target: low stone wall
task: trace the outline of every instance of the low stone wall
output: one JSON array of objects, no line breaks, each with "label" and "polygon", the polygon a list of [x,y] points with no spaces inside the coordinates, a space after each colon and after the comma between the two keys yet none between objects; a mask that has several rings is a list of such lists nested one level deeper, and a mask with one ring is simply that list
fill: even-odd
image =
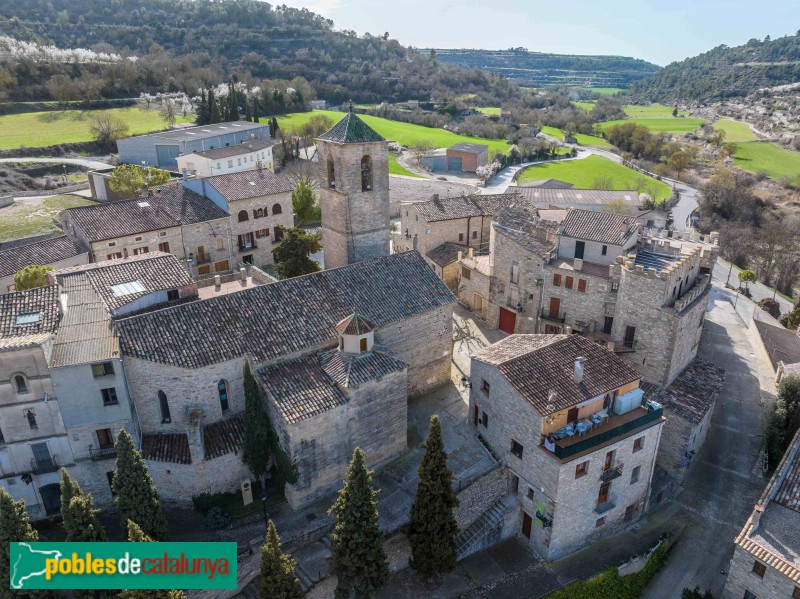
[{"label": "low stone wall", "polygon": [[9,194],[7,195],[0,195],[0,208],[6,207],[12,205],[14,201],[14,199],[13,195]]},{"label": "low stone wall", "polygon": [[260,284],[268,284],[278,282],[278,279],[272,276],[268,273],[253,265],[250,269],[250,275],[253,281]]},{"label": "low stone wall", "polygon": [[495,502],[508,493],[508,483],[506,469],[497,463],[496,468],[487,473],[459,492],[457,496],[459,500],[459,506],[453,511],[461,530],[465,529]]}]

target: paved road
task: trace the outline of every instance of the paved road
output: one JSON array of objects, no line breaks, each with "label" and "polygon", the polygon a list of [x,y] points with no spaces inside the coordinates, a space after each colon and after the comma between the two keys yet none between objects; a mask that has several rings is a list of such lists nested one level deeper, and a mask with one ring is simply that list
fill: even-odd
[{"label": "paved road", "polygon": [[[780,303],[781,309],[781,313],[786,313],[792,310],[794,304],[780,295],[775,293],[775,290],[761,283],[750,283],[749,288],[754,302],[766,298],[774,298]],[[713,271],[713,278],[721,282],[723,285],[729,281],[729,285],[737,288],[739,284],[738,273],[742,270],[719,257]]]},{"label": "paved road", "polygon": [[103,169],[108,168],[112,165],[98,160],[71,158],[50,158],[28,157],[19,157],[17,158],[0,158],[0,163],[45,163],[68,164],[73,164],[85,167],[91,169]]},{"label": "paved road", "polygon": [[766,482],[761,473],[760,451],[763,427],[763,401],[770,401],[774,391],[770,369],[755,353],[748,334],[728,301],[729,293],[718,288],[713,288],[699,356],[712,361],[726,370],[726,379],[713,413],[707,439],[686,476],[683,490],[651,517],[661,519],[665,524],[678,522],[685,525],[683,536],[664,568],[643,595],[644,599],[678,599],[684,587],[710,589],[715,596],[720,597],[733,548],[733,540],[743,526]]},{"label": "paved road", "polygon": [[549,161],[527,162],[505,168],[500,171],[494,176],[489,184],[482,188],[481,194],[495,194],[504,193],[508,187],[512,184],[513,176],[519,171],[529,166],[551,162],[562,162],[582,159],[587,157],[591,154],[590,150],[579,148],[578,156],[571,158],[566,158],[557,160]]}]

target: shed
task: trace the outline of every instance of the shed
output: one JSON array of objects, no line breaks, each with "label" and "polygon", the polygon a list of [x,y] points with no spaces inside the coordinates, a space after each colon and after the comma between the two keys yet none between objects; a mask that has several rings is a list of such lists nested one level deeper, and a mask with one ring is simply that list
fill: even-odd
[{"label": "shed", "polygon": [[468,142],[461,142],[447,148],[446,153],[447,171],[454,172],[475,172],[478,167],[485,165],[488,161],[488,156],[489,146],[484,144],[479,144]]}]

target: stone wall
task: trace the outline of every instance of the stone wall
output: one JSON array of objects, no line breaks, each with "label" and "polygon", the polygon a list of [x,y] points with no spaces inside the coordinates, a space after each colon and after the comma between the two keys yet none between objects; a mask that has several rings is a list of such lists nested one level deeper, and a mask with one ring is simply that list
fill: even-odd
[{"label": "stone wall", "polygon": [[404,204],[401,208],[401,224],[400,231],[401,243],[404,249],[416,249],[423,255],[446,242],[460,243],[478,249],[488,249],[490,240],[491,222],[491,216],[483,216],[428,222],[421,216],[413,204]]},{"label": "stone wall", "polygon": [[393,323],[381,328],[377,331],[376,342],[389,347],[397,357],[408,365],[408,394],[412,396],[420,394],[449,380],[450,376],[450,365],[452,358],[452,321],[453,305],[450,304],[397,323]]},{"label": "stone wall", "polygon": [[455,508],[454,515],[461,530],[465,530],[470,525],[497,500],[508,494],[509,488],[508,471],[499,464],[494,469],[479,478],[458,493],[459,506]]},{"label": "stone wall", "polygon": [[[231,240],[232,266],[241,261],[244,256],[253,255],[253,265],[262,266],[274,263],[272,252],[276,243],[275,238],[275,231],[276,227],[290,228],[294,226],[293,206],[290,192],[269,195],[228,202],[230,236]],[[248,233],[253,233],[255,248],[239,250],[238,241],[238,235]],[[239,221],[239,214],[243,210],[247,216],[247,221]],[[257,218],[253,214],[259,209],[263,210],[264,216]],[[275,205],[280,206],[280,211],[276,215]]]},{"label": "stone wall", "polygon": [[744,596],[746,591],[750,591],[758,599],[786,599],[792,597],[796,587],[800,586],[795,583],[788,577],[770,566],[766,566],[765,576],[761,578],[752,571],[755,560],[754,556],[737,545],[728,570],[728,576],[723,593],[723,599],[740,599]]},{"label": "stone wall", "polygon": [[495,309],[494,316],[492,321],[492,314],[490,310],[491,284],[491,277],[483,272],[476,270],[471,270],[469,279],[462,276],[461,263],[457,263],[458,289],[458,296],[461,301],[468,306],[471,311],[488,322],[493,326],[497,327],[497,310]]},{"label": "stone wall", "polygon": [[208,461],[193,462],[189,465],[147,460],[147,466],[162,499],[167,503],[186,507],[190,506],[192,497],[205,493],[233,492],[239,489],[243,480],[252,480],[252,474],[242,460],[241,453],[230,453]]},{"label": "stone wall", "polygon": [[[605,317],[614,317],[617,294],[613,289],[614,278],[612,277],[613,269],[610,269],[609,276],[597,276],[584,271],[557,267],[553,264],[545,266],[543,296],[541,304],[545,315],[550,316],[551,299],[559,298],[559,314],[554,316],[557,318],[563,315],[566,324],[572,326],[574,330],[582,332],[603,331]],[[585,291],[579,291],[580,280],[585,282]],[[572,288],[567,288],[567,277],[572,279]],[[560,277],[559,285],[554,285],[556,274]],[[543,317],[543,323],[547,324],[547,319]],[[540,332],[544,332],[543,327]]]},{"label": "stone wall", "polygon": [[[200,272],[202,266],[206,266],[209,271],[204,274],[227,273],[236,265],[235,254],[236,248],[230,237],[229,224],[228,218],[225,218],[182,226],[183,253],[187,256],[194,253],[193,276],[203,276]],[[204,262],[199,262],[200,246],[203,250]]]}]

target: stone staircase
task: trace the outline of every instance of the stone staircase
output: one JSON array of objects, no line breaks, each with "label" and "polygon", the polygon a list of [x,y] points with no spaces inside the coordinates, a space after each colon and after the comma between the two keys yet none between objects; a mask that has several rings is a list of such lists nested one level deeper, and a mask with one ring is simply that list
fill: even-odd
[{"label": "stone staircase", "polygon": [[506,513],[518,505],[518,499],[514,496],[506,496],[497,500],[468,527],[460,533],[456,540],[457,559],[460,560],[499,541],[502,531],[502,524]]},{"label": "stone staircase", "polygon": [[318,546],[318,558],[310,562],[306,560],[298,560],[295,573],[301,584],[302,589],[304,593],[308,592],[311,588],[323,579],[329,575],[327,560],[331,554],[331,545],[332,541],[330,533],[313,545]]}]

